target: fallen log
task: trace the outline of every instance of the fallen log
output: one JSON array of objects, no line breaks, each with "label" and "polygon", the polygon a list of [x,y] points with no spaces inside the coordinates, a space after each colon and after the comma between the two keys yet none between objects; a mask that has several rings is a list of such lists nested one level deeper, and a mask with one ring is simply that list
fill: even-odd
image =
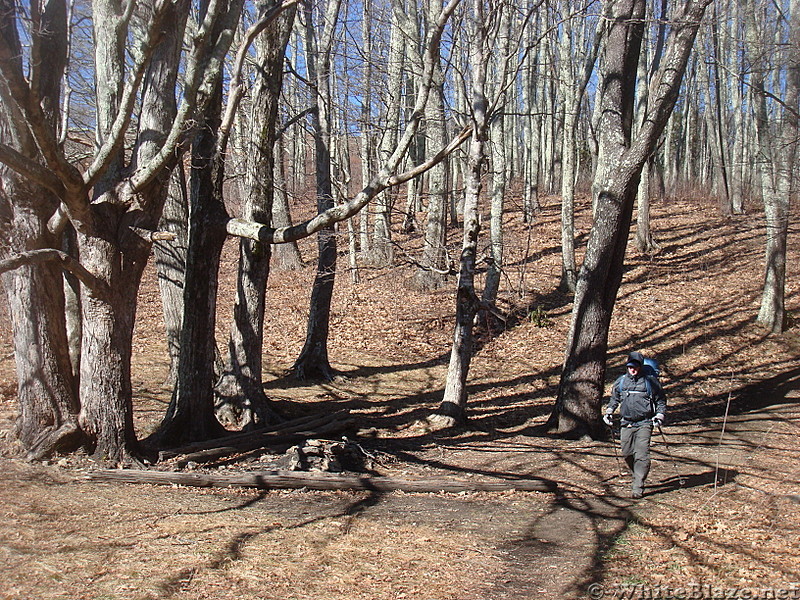
[{"label": "fallen log", "polygon": [[293,431],[289,433],[277,432],[267,435],[250,438],[228,445],[202,450],[184,455],[174,463],[180,468],[187,466],[189,462],[200,463],[206,463],[222,459],[235,454],[244,454],[258,449],[290,444],[294,442],[311,438],[322,437],[343,431],[352,425],[352,419],[330,421],[316,427],[303,430]]},{"label": "fallen log", "polygon": [[303,417],[282,423],[278,425],[254,431],[232,433],[224,437],[200,442],[196,442],[186,446],[164,450],[159,453],[159,460],[167,460],[179,456],[210,449],[239,444],[245,444],[249,441],[255,441],[274,436],[287,435],[301,431],[310,431],[350,413],[347,409],[342,409],[326,415],[315,415]]},{"label": "fallen log", "polygon": [[239,473],[194,473],[167,471],[118,469],[90,471],[86,474],[85,479],[97,481],[170,485],[180,485],[196,487],[238,487],[262,489],[298,489],[305,488],[315,490],[348,490],[424,492],[507,491],[529,491],[552,492],[558,487],[555,482],[544,479],[465,480],[445,479],[425,479],[415,480],[376,476],[284,471],[259,471]]}]

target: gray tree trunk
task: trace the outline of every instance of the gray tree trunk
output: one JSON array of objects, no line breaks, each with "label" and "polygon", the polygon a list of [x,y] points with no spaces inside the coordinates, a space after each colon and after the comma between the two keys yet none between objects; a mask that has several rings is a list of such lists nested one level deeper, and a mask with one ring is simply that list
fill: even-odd
[{"label": "gray tree trunk", "polygon": [[[286,175],[286,160],[283,139],[281,136],[276,142],[275,147],[274,181],[273,188],[274,197],[271,222],[276,227],[291,227],[292,223],[288,192],[288,183]],[[273,266],[280,270],[299,270],[303,265],[302,257],[296,242],[277,244],[272,246]]]},{"label": "gray tree trunk", "polygon": [[469,24],[471,32],[470,63],[472,74],[472,114],[473,130],[469,148],[464,199],[464,218],[462,246],[456,296],[456,321],[443,398],[439,407],[429,420],[435,427],[450,427],[464,421],[467,401],[467,379],[473,351],[473,329],[475,317],[480,303],[475,290],[474,280],[480,223],[478,210],[486,159],[486,145],[489,125],[488,102],[486,94],[487,68],[489,53],[488,22],[483,0],[473,0]]},{"label": "gray tree trunk", "polygon": [[[315,175],[318,212],[322,213],[334,206],[332,185],[330,135],[331,93],[330,86],[331,51],[332,39],[338,16],[341,0],[330,0],[326,7],[321,38],[316,40],[310,6],[306,10],[306,46],[308,50],[307,60],[310,78],[314,85],[317,109],[311,116],[315,150]],[[332,379],[333,373],[328,356],[328,338],[331,306],[336,270],[337,249],[335,229],[331,226],[318,232],[318,257],[317,272],[312,289],[305,344],[292,368],[296,379]]]},{"label": "gray tree trunk", "polygon": [[[6,292],[12,324],[18,386],[17,396],[19,409],[15,430],[23,450],[29,459],[40,459],[60,450],[72,450],[84,441],[77,420],[79,407],[76,395],[77,390],[68,344],[61,268],[55,265],[44,263],[25,265],[10,271],[0,268],[0,275]],[[0,164],[0,263],[18,253],[61,245],[57,236],[48,230],[47,221],[58,206],[58,198],[51,192]],[[43,3],[34,18],[38,19],[34,33],[42,61],[48,68],[40,70],[35,64],[29,76],[38,83],[45,129],[56,138],[60,115],[60,84],[67,60],[65,40],[67,27],[65,7],[61,2]],[[5,79],[23,78],[20,43],[15,2],[0,2],[0,33],[3,53],[0,57],[0,100],[0,140],[33,160],[41,161],[40,155]]]},{"label": "gray tree trunk", "polygon": [[[271,257],[270,244],[242,238],[239,249],[239,263],[233,320],[229,336],[223,372],[215,388],[217,417],[222,423],[239,428],[262,426],[277,420],[263,391],[262,372],[263,325],[265,306],[265,297]],[[269,225],[273,211],[275,159],[276,125],[282,82],[284,56],[296,10],[292,7],[286,11],[255,40],[257,70],[249,123],[243,213],[245,219]],[[260,7],[260,12],[266,12],[272,1]]]},{"label": "gray tree trunk", "polygon": [[[770,21],[765,9],[752,0],[747,6],[749,24],[748,52],[753,68],[751,79],[755,104],[755,120],[759,150],[758,162],[766,223],[765,274],[762,299],[757,321],[774,333],[781,333],[786,326],[785,292],[788,230],[789,226],[790,200],[796,187],[794,175],[798,141],[797,137],[800,132],[798,113],[800,97],[800,62],[797,57],[800,49],[800,1],[790,0],[789,29],[786,40],[779,39],[775,46],[784,45],[790,49],[785,59],[777,58],[775,64],[768,64],[762,51],[768,42],[763,36],[759,40],[757,23]],[[785,92],[777,118],[771,118],[767,105],[768,79],[770,74],[779,82],[785,81]],[[772,90],[780,90],[781,86],[773,84]],[[754,47],[752,43],[760,43],[759,47]],[[776,38],[780,34],[776,27]]]},{"label": "gray tree trunk", "polygon": [[[422,289],[430,290],[439,288],[445,283],[448,266],[446,243],[447,212],[449,200],[448,177],[449,161],[445,160],[428,171],[427,176],[428,189],[424,244],[420,270],[416,276]],[[447,131],[444,98],[444,76],[440,63],[436,64],[430,98],[425,109],[426,156],[438,151],[447,144]],[[435,22],[441,12],[443,0],[428,0],[424,15],[429,28]],[[420,71],[422,68],[421,57],[418,61]]]},{"label": "gray tree trunk", "polygon": [[[388,62],[387,85],[389,96],[387,106],[386,124],[380,143],[380,162],[384,164],[396,146],[402,108],[403,70],[405,62],[405,45],[401,22],[405,7],[402,0],[393,0]],[[392,189],[384,191],[377,199],[374,211],[372,244],[369,249],[370,262],[377,266],[386,266],[391,264],[394,255],[391,243],[391,214],[395,199],[396,191]]]},{"label": "gray tree trunk", "polygon": [[482,301],[492,305],[497,301],[504,261],[503,218],[508,182],[509,149],[507,147],[509,141],[506,137],[506,125],[507,117],[503,114],[509,101],[507,88],[508,71],[504,59],[510,51],[511,41],[511,22],[508,13],[503,10],[498,31],[494,56],[499,57],[493,62],[490,78],[492,88],[500,95],[499,102],[500,108],[488,131],[491,159],[491,174],[489,252],[485,285],[482,295]]},{"label": "gray tree trunk", "polygon": [[154,257],[162,303],[168,353],[170,358],[170,369],[165,383],[172,388],[177,381],[181,331],[184,310],[183,297],[188,239],[188,209],[187,184],[183,165],[178,165],[173,173],[158,230],[172,233],[176,237],[172,240],[156,241],[153,246]]},{"label": "gray tree trunk", "polygon": [[603,394],[609,326],[617,292],[622,279],[624,258],[636,192],[642,165],[653,150],[674,106],[699,23],[708,1],[689,2],[676,21],[670,36],[666,58],[653,79],[647,116],[635,139],[631,141],[634,113],[636,66],[639,60],[645,4],[645,0],[618,0],[612,5],[605,57],[605,68],[601,85],[602,116],[599,129],[600,158],[595,179],[596,213],[576,291],[567,343],[567,352],[556,401],[547,426],[560,434],[572,436],[587,434],[600,437],[604,432],[600,418],[600,404]]}]

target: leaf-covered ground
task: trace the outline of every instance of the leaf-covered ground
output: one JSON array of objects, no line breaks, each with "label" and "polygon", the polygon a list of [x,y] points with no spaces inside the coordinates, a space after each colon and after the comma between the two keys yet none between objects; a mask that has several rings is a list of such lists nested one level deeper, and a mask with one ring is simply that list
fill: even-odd
[{"label": "leaf-covered ground", "polygon": [[[455,432],[432,433],[421,423],[441,398],[454,314],[453,287],[428,295],[413,289],[413,270],[399,250],[393,269],[362,269],[355,285],[341,256],[331,328],[330,355],[340,375],[333,383],[300,385],[284,376],[303,344],[312,268],[271,274],[264,354],[268,394],[287,417],[349,408],[358,420],[359,443],[378,458],[379,473],[407,477],[543,477],[558,483],[558,493],[373,494],[344,492],[211,490],[99,483],[82,479],[86,457],[61,457],[44,466],[14,459],[15,380],[10,330],[4,304],[0,310],[0,507],[0,598],[171,598],[380,599],[458,600],[612,596],[621,590],[698,590],[707,596],[731,590],[793,590],[800,581],[800,389],[800,340],[794,320],[800,315],[797,220],[792,223],[787,294],[792,328],[774,337],[755,325],[762,283],[764,227],[759,210],[731,219],[720,216],[712,201],[676,200],[656,204],[653,225],[661,250],[653,256],[639,255],[632,244],[610,336],[609,383],[617,373],[627,351],[636,348],[659,357],[670,402],[669,424],[653,444],[654,463],[646,498],[633,504],[612,443],[556,440],[539,433],[555,397],[569,317],[570,299],[556,290],[560,273],[558,199],[545,199],[545,209],[529,227],[510,209],[502,308],[515,316],[504,331],[482,329],[470,376],[470,425]],[[148,271],[141,295],[133,367],[137,427],[143,435],[158,423],[168,400],[166,354],[157,285]],[[221,342],[228,327],[236,251],[232,243],[225,254],[219,332]],[[577,219],[582,244],[590,225],[586,202]],[[418,234],[395,239],[407,252],[416,252]],[[301,246],[305,258],[313,259],[313,239]],[[458,231],[451,231],[453,257],[457,255]]]}]

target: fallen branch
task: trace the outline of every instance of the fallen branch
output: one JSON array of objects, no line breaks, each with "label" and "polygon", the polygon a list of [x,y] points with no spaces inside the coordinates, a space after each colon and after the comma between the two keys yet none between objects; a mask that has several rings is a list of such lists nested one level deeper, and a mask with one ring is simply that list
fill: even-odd
[{"label": "fallen branch", "polygon": [[423,492],[506,491],[529,491],[554,492],[557,487],[555,482],[543,479],[493,480],[472,481],[443,479],[428,479],[414,480],[375,476],[281,471],[262,471],[232,474],[216,474],[120,469],[92,471],[86,474],[86,479],[98,481],[203,487],[237,487],[266,489],[353,490]]},{"label": "fallen branch", "polygon": [[257,438],[249,439],[232,444],[198,451],[184,455],[176,462],[176,466],[180,468],[187,466],[190,462],[199,463],[206,463],[222,459],[235,454],[241,454],[264,448],[290,444],[304,439],[322,437],[343,431],[352,425],[352,419],[348,419],[330,421],[320,426],[287,433],[277,433],[270,435],[263,435]]},{"label": "fallen branch", "polygon": [[302,432],[312,432],[329,423],[349,414],[349,410],[343,409],[324,416],[316,415],[303,417],[282,423],[278,425],[265,428],[254,431],[233,433],[224,437],[195,443],[182,447],[161,451],[159,455],[159,460],[165,460],[206,450],[230,446],[245,445],[249,443],[259,443],[249,449],[280,443],[275,441],[276,438]]}]

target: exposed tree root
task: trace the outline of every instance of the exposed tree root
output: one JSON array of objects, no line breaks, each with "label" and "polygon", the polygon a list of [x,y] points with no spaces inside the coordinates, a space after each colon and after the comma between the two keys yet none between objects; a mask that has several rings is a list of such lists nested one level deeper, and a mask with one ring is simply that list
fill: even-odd
[{"label": "exposed tree root", "polygon": [[26,453],[26,458],[31,461],[43,460],[59,452],[70,452],[76,449],[80,446],[84,435],[75,421],[68,421],[57,428],[48,427],[36,438],[31,446]]}]

